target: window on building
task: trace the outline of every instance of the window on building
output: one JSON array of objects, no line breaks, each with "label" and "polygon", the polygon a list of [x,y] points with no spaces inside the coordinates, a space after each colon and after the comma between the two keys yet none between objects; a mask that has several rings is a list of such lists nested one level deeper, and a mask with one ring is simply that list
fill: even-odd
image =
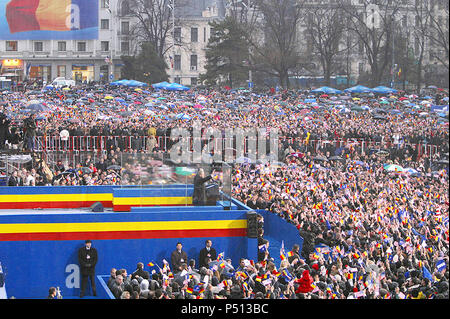
[{"label": "window on building", "polygon": [[198,83],[198,78],[196,77],[191,77],[191,86],[196,86]]},{"label": "window on building", "polygon": [[174,79],[174,82],[177,83],[181,84],[181,77],[180,76],[176,76]]},{"label": "window on building", "polygon": [[360,40],[358,43],[358,53],[360,54],[364,54],[364,42],[363,44]]},{"label": "window on building", "polygon": [[124,53],[129,54],[130,49],[129,44],[129,42],[128,41],[124,41],[122,42],[121,43],[121,52]]},{"label": "window on building", "polygon": [[109,51],[109,41],[101,41],[101,51]]},{"label": "window on building", "polygon": [[101,19],[101,29],[104,30],[109,30],[109,19]]},{"label": "window on building", "polygon": [[57,68],[57,77],[66,77],[66,66],[64,65],[58,65]]},{"label": "window on building", "polygon": [[64,41],[58,41],[58,51],[63,52],[61,51],[66,51],[66,42]]},{"label": "window on building", "polygon": [[6,51],[18,51],[18,42],[16,41],[6,41]]},{"label": "window on building", "polygon": [[191,42],[198,42],[198,28],[194,27],[192,28],[191,29]]},{"label": "window on building", "polygon": [[358,70],[359,74],[362,74],[364,71],[364,63],[360,62],[358,65]]},{"label": "window on building", "polygon": [[177,43],[181,43],[181,37],[182,39],[181,32],[181,27],[175,27],[174,32],[174,36],[176,44]]},{"label": "window on building", "polygon": [[414,48],[415,54],[417,57],[420,53],[420,41],[418,37],[416,37],[414,43]]},{"label": "window on building", "polygon": [[175,55],[174,58],[174,69],[177,70],[181,70],[181,55]]},{"label": "window on building", "polygon": [[203,30],[203,36],[204,34],[203,38],[203,42],[207,42],[207,29],[205,26]]},{"label": "window on building", "polygon": [[42,52],[43,50],[43,42],[39,41],[35,41],[37,42],[34,42],[34,51],[37,52]]},{"label": "window on building", "polygon": [[109,8],[109,0],[101,0],[101,8]]},{"label": "window on building", "polygon": [[190,68],[192,71],[196,71],[197,69],[197,65],[198,59],[197,55],[191,55],[190,58]]},{"label": "window on building", "polygon": [[86,42],[77,42],[77,51],[81,52],[85,52],[86,50]]},{"label": "window on building", "polygon": [[406,28],[407,26],[407,15],[403,15],[402,20],[402,27]]},{"label": "window on building", "polygon": [[129,2],[128,0],[123,0],[121,4],[121,11],[122,15],[127,15],[131,13]]},{"label": "window on building", "polygon": [[128,35],[130,31],[130,26],[129,21],[122,21],[121,24],[121,33],[124,35]]}]

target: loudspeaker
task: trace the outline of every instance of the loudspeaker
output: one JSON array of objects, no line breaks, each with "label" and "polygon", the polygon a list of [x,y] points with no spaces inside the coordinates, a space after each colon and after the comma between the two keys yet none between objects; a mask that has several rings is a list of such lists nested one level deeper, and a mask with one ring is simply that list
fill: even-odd
[{"label": "loudspeaker", "polygon": [[252,211],[248,212],[247,213],[247,237],[250,238],[256,238],[258,237],[258,233],[257,216],[256,212]]},{"label": "loudspeaker", "polygon": [[90,208],[91,212],[103,212],[104,210],[104,208],[102,204],[103,203],[97,202],[93,204]]}]

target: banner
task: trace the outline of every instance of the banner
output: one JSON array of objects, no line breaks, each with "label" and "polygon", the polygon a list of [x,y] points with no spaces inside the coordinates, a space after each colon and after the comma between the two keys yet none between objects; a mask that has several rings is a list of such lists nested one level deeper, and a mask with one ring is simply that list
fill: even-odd
[{"label": "banner", "polygon": [[99,13],[98,0],[0,0],[0,40],[83,40],[98,39],[98,15]]}]

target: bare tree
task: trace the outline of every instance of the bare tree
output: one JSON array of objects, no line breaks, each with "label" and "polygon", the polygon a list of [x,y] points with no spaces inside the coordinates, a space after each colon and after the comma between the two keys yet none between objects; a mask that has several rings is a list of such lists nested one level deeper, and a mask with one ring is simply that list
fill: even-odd
[{"label": "bare tree", "polygon": [[358,41],[362,42],[370,69],[370,77],[371,85],[375,86],[381,83],[383,76],[385,76],[392,59],[392,46],[395,23],[395,16],[399,10],[399,5],[397,1],[381,0],[377,1],[375,5],[371,0],[362,0],[355,4],[345,0],[338,0],[338,5],[346,14],[349,18],[349,30],[353,33],[357,35]]},{"label": "bare tree", "polygon": [[430,5],[433,0],[423,0],[419,1],[416,1],[414,7],[414,25],[412,29],[412,35],[414,39],[415,54],[416,58],[416,89],[419,93],[422,85],[423,62],[424,64],[425,50],[426,44],[429,31],[430,18]]},{"label": "bare tree", "polygon": [[[449,4],[448,0],[430,0],[431,3],[426,7],[428,11],[429,21],[429,25],[427,29],[426,35],[431,43],[431,50],[433,50],[433,57],[443,66],[449,71]],[[428,2],[426,0],[421,1]]]},{"label": "bare tree", "polygon": [[252,51],[252,57],[255,63],[257,70],[278,78],[282,87],[289,88],[289,72],[296,67],[299,61],[298,38],[298,24],[302,16],[302,6],[299,1],[291,0],[254,0],[253,4],[258,12],[262,15],[263,19],[258,21],[257,25],[263,34],[263,39],[259,40],[250,33],[246,35]]},{"label": "bare tree", "polygon": [[312,43],[313,48],[313,52],[318,58],[322,67],[325,83],[325,85],[329,85],[331,76],[333,74],[340,68],[340,64],[338,62],[338,56],[346,51],[346,43],[342,44],[342,40],[345,40],[343,36],[346,28],[343,10],[337,6],[328,4],[326,6],[314,4],[305,6],[306,17],[306,27],[307,33]]},{"label": "bare tree", "polygon": [[169,39],[173,37],[173,25],[179,23],[179,19],[174,15],[173,9],[179,6],[185,5],[186,0],[129,0],[121,2],[125,4],[125,9],[121,10],[129,10],[128,14],[134,17],[136,21],[131,30],[132,35],[137,42],[150,42],[153,46],[160,57],[164,57],[167,52],[173,47],[175,41],[169,41]]}]

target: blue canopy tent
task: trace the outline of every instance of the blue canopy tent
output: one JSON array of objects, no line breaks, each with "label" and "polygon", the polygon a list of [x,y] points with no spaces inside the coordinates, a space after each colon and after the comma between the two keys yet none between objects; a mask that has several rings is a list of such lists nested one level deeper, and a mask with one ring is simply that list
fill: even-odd
[{"label": "blue canopy tent", "polygon": [[334,94],[339,94],[343,92],[337,89],[325,86],[324,86],[322,87],[321,87],[311,91],[311,92],[316,93]]},{"label": "blue canopy tent", "polygon": [[176,83],[172,83],[165,87],[166,90],[175,91],[188,91],[189,89],[189,88],[180,84]]},{"label": "blue canopy tent", "polygon": [[134,80],[130,80],[124,79],[122,80],[116,81],[111,83],[111,85],[118,86],[137,87],[145,87],[149,85],[146,83]]},{"label": "blue canopy tent", "polygon": [[398,91],[398,90],[384,86],[378,86],[372,89],[373,94],[374,93],[383,94],[388,94],[397,93]]},{"label": "blue canopy tent", "polygon": [[165,81],[162,82],[157,83],[153,84],[152,83],[152,87],[155,89],[164,89],[169,85],[171,84]]},{"label": "blue canopy tent", "polygon": [[129,80],[125,79],[122,79],[124,80],[122,80],[115,81],[111,83],[109,84],[115,86],[118,85],[125,85],[125,83]]},{"label": "blue canopy tent", "polygon": [[149,85],[146,83],[134,80],[130,80],[126,82],[125,85],[131,87],[145,87]]},{"label": "blue canopy tent", "polygon": [[371,93],[372,91],[373,90],[369,88],[361,85],[358,85],[353,87],[345,89],[344,92],[351,93]]}]

